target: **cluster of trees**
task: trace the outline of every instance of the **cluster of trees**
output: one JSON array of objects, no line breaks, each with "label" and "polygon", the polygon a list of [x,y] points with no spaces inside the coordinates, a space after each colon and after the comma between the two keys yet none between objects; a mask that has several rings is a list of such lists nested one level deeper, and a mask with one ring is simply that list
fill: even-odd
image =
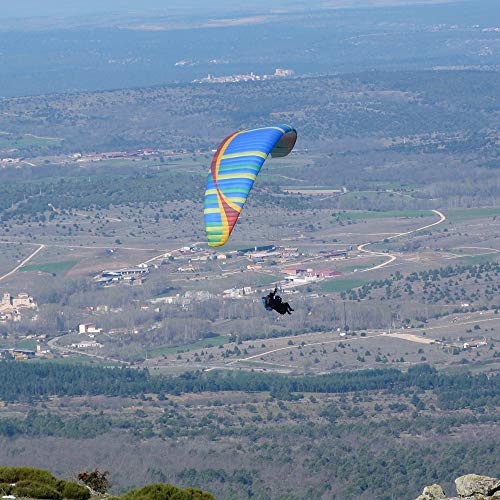
[{"label": "cluster of trees", "polygon": [[49,436],[79,439],[85,439],[92,438],[111,431],[112,427],[111,420],[101,415],[86,414],[64,419],[54,413],[41,413],[31,410],[24,419],[10,418],[4,418],[0,419],[0,435],[8,437],[25,436],[37,437],[42,436]]},{"label": "cluster of trees", "polygon": [[[69,178],[62,176],[34,181],[20,180],[1,183],[0,190],[0,208],[1,220],[5,223],[14,219],[17,223],[34,222],[44,223],[57,217],[55,212],[48,213],[48,206],[55,203],[57,210],[65,211],[74,209],[83,210],[108,210],[113,206],[129,206],[135,209],[136,216],[140,217],[145,204],[156,208],[161,204],[158,210],[158,219],[169,218],[171,214],[165,213],[161,207],[167,201],[177,201],[198,199],[201,183],[199,176],[169,172],[153,172],[144,171],[139,173],[114,175],[104,174],[83,177],[79,175]],[[77,232],[79,227],[68,224]],[[91,219],[91,212],[87,218]]]},{"label": "cluster of trees", "polygon": [[[196,372],[175,378],[154,376],[145,371],[6,362],[0,365],[0,376],[4,381],[6,370],[11,371],[18,383],[9,378],[1,387],[3,400],[8,385],[23,389],[12,400],[27,400],[34,387],[24,382],[34,379],[39,392],[32,398],[41,399],[50,395],[85,395],[133,396],[135,400],[122,404],[118,398],[112,407],[107,399],[102,415],[96,410],[91,418],[83,411],[77,415],[68,400],[62,400],[64,411],[51,408],[32,411],[23,419],[0,420],[0,438],[37,437],[37,446],[43,446],[43,436],[50,436],[51,442],[80,439],[83,446],[105,446],[121,438],[126,445],[116,447],[126,453],[128,446],[148,471],[148,476],[140,476],[140,471],[127,469],[127,484],[139,477],[141,482],[166,481],[216,492],[219,497],[243,498],[250,496],[275,497],[295,494],[301,497],[318,498],[335,495],[341,498],[391,498],[390,493],[403,497],[420,492],[423,484],[438,478],[446,483],[463,471],[477,470],[487,474],[494,473],[496,437],[494,430],[500,419],[495,410],[500,402],[498,375],[472,375],[464,372],[442,373],[424,364],[405,371],[390,369],[298,377],[248,372]],[[113,476],[125,468],[122,454],[116,463],[105,464]],[[289,484],[279,484],[270,479],[291,470],[294,474]],[[169,397],[181,393],[202,393],[195,399]],[[465,432],[471,428],[481,428],[481,434]],[[148,498],[143,490],[131,498]],[[89,404],[99,407],[98,397]],[[7,425],[16,432],[6,432]],[[135,446],[138,441],[149,446]],[[122,410],[133,407],[135,411]]]},{"label": "cluster of trees", "polygon": [[500,273],[500,265],[496,262],[487,262],[480,264],[448,266],[440,268],[414,272],[405,276],[399,271],[384,280],[376,280],[365,284],[359,288],[341,294],[342,298],[348,298],[354,300],[370,299],[374,298],[373,292],[378,290],[383,291],[382,300],[401,299],[406,299],[417,295],[424,303],[433,304],[443,302],[447,304],[460,301],[473,302],[483,301],[489,303],[497,297],[499,289],[497,284]]},{"label": "cluster of trees", "polygon": [[112,369],[80,365],[64,366],[50,363],[32,364],[3,361],[0,365],[0,377],[4,382],[0,388],[0,398],[5,401],[33,400],[55,395],[60,396],[93,395],[122,396],[137,396],[149,393],[170,394],[229,391],[267,391],[277,395],[306,392],[319,393],[339,393],[375,390],[404,391],[412,388],[435,391],[445,407],[459,408],[496,405],[500,400],[498,375],[444,374],[425,364],[410,367],[406,373],[396,369],[380,369],[335,373],[325,375],[292,377],[278,374],[268,374],[249,372],[189,372],[178,377],[152,376],[147,371],[124,368]]}]

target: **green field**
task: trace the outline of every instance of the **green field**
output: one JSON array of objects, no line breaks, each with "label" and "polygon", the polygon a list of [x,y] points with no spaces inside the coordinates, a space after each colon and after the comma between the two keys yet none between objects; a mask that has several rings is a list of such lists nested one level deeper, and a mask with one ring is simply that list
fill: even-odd
[{"label": "green field", "polygon": [[394,211],[368,212],[344,212],[336,213],[334,217],[338,218],[340,220],[363,220],[368,219],[391,218],[406,218],[429,217],[436,216],[432,211],[422,210],[404,210],[398,211]]},{"label": "green field", "polygon": [[465,209],[448,210],[444,213],[448,219],[452,222],[458,222],[470,219],[479,218],[500,216],[500,207],[489,207],[487,208]]},{"label": "green field", "polygon": [[336,266],[336,270],[342,273],[348,273],[352,272],[356,270],[360,271],[361,270],[367,269],[382,263],[383,262],[388,259],[384,259],[378,258],[380,259],[374,259],[369,262],[370,263],[355,265],[346,265],[344,266],[340,265]]},{"label": "green field", "polygon": [[178,353],[179,352],[186,352],[211,347],[215,347],[223,345],[228,342],[228,337],[223,335],[217,335],[219,336],[199,340],[190,344],[179,346],[160,346],[152,348],[147,350],[148,357],[156,357],[169,355]]},{"label": "green field", "polygon": [[58,146],[62,141],[62,139],[56,138],[35,137],[29,136],[25,136],[19,139],[7,138],[0,136],[0,148],[16,148],[21,149],[31,147]]},{"label": "green field", "polygon": [[90,365],[96,365],[108,367],[116,367],[123,366],[123,364],[116,362],[94,358],[87,356],[73,356],[61,358],[37,358],[30,361],[31,362],[46,363],[68,365],[79,365],[83,364]]},{"label": "green field", "polygon": [[329,293],[338,293],[360,287],[368,281],[363,279],[345,278],[341,279],[337,279],[326,281],[321,284],[321,291]]},{"label": "green field", "polygon": [[70,269],[77,264],[77,261],[61,261],[59,262],[48,263],[40,264],[33,264],[24,266],[19,270],[23,272],[34,271],[38,271],[53,274],[62,274],[66,273]]},{"label": "green field", "polygon": [[36,351],[37,344],[36,340],[32,340],[28,339],[16,343],[16,349],[23,349]]}]

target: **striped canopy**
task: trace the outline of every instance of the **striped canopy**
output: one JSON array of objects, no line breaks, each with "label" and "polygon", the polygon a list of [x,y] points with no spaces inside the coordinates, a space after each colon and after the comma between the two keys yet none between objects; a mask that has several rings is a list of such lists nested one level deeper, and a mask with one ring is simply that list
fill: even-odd
[{"label": "striped canopy", "polygon": [[291,153],[297,138],[296,130],[287,125],[274,125],[260,128],[244,130],[234,133],[226,138],[219,146],[213,158],[207,180],[204,204],[204,212],[205,226],[209,245],[215,247],[224,245],[230,236],[255,180],[264,162],[270,154],[273,157],[283,157]]}]

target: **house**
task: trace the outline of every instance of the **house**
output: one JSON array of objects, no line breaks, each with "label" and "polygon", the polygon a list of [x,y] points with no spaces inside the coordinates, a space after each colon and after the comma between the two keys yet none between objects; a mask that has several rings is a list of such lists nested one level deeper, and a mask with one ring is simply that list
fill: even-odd
[{"label": "house", "polygon": [[207,255],[203,255],[201,256],[192,258],[191,261],[196,262],[200,261],[201,262],[206,262],[208,260],[208,256]]},{"label": "house", "polygon": [[287,284],[299,285],[309,283],[315,281],[316,279],[314,276],[307,274],[303,275],[296,275],[286,276],[283,281]]},{"label": "house", "polygon": [[173,304],[178,303],[181,299],[179,294],[175,295],[177,296],[167,296],[155,298],[150,300],[151,303],[156,304],[162,304],[160,303],[167,304]]},{"label": "house", "polygon": [[101,273],[101,277],[106,278],[123,278],[126,276],[139,276],[144,275],[149,273],[147,266],[146,267],[128,268],[117,270],[106,270]]},{"label": "house", "polygon": [[283,268],[281,271],[282,273],[290,275],[295,275],[299,276],[300,275],[304,275],[312,271],[312,269],[302,268],[297,268],[293,267],[291,268]]},{"label": "house", "polygon": [[83,342],[71,344],[71,347],[74,348],[86,349],[87,348],[101,348],[104,346],[100,343],[95,341],[83,341]]},{"label": "house", "polygon": [[199,301],[204,301],[209,300],[214,297],[214,295],[208,291],[200,290],[196,291],[186,291],[184,295],[185,299],[191,299]]},{"label": "house", "polygon": [[251,248],[241,249],[236,252],[241,255],[242,255],[253,252],[266,252],[273,251],[277,248],[276,247],[275,245],[266,245],[262,246],[256,246]]},{"label": "house", "polygon": [[245,267],[249,270],[257,270],[262,269],[262,265],[258,263],[254,264],[250,264]]},{"label": "house", "polygon": [[280,248],[278,249],[282,257],[287,258],[295,257],[299,256],[298,248],[292,247],[283,247],[285,248]]},{"label": "house", "polygon": [[463,343],[463,349],[477,348],[487,345],[487,342],[484,340],[471,340]]},{"label": "house", "polygon": [[193,265],[189,265],[187,266],[182,266],[177,268],[178,271],[181,272],[196,272],[194,271],[199,269],[192,266]]},{"label": "house", "polygon": [[43,346],[39,343],[37,343],[36,355],[39,356],[43,356],[50,353],[50,351],[45,343]]},{"label": "house", "polygon": [[95,277],[97,283],[104,286],[111,285],[120,282],[125,282],[133,284],[142,284],[143,281],[149,273],[149,269],[147,264],[141,264],[140,267],[115,270],[104,270],[99,276]]},{"label": "house", "polygon": [[88,323],[84,324],[80,324],[79,327],[78,333],[81,334],[94,334],[99,333],[103,330],[100,328],[96,328],[96,325],[91,323]]},{"label": "house", "polygon": [[261,251],[257,252],[252,252],[248,254],[248,257],[253,260],[262,260],[267,257],[281,257],[281,253],[277,251]]},{"label": "house", "polygon": [[9,292],[5,292],[2,297],[0,301],[0,313],[12,313],[16,310],[23,309],[36,309],[37,305],[33,298],[26,293],[21,293],[14,297]]},{"label": "house", "polygon": [[250,287],[245,287],[243,288],[235,288],[227,289],[223,291],[223,296],[226,298],[230,298],[237,299],[242,298],[246,295],[252,292]]},{"label": "house", "polygon": [[12,306],[15,308],[20,309],[24,308],[29,309],[33,309],[37,308],[37,304],[34,301],[33,297],[30,296],[26,293],[19,293],[17,297],[13,297],[12,300]]},{"label": "house", "polygon": [[31,350],[15,349],[8,351],[13,355],[16,360],[20,360],[31,359],[35,357],[36,353],[36,352]]},{"label": "house", "polygon": [[337,276],[341,274],[341,273],[335,270],[327,269],[320,269],[318,270],[313,270],[312,274],[319,278],[324,278]]}]

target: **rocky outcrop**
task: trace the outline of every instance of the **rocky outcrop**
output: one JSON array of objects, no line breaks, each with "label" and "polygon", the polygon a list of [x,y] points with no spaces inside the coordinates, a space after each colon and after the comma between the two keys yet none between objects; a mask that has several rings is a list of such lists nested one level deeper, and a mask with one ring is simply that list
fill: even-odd
[{"label": "rocky outcrop", "polygon": [[469,474],[459,477],[455,481],[458,497],[446,497],[441,486],[435,484],[424,488],[423,493],[415,500],[494,500],[492,499],[500,500],[500,480],[495,478],[473,474]]},{"label": "rocky outcrop", "polygon": [[439,485],[435,484],[433,485],[425,487],[422,494],[418,498],[417,500],[439,500],[446,499],[443,489]]},{"label": "rocky outcrop", "polygon": [[460,477],[455,480],[455,483],[458,495],[462,498],[473,497],[481,494],[483,498],[495,497],[500,498],[500,480],[474,474],[469,474]]}]

